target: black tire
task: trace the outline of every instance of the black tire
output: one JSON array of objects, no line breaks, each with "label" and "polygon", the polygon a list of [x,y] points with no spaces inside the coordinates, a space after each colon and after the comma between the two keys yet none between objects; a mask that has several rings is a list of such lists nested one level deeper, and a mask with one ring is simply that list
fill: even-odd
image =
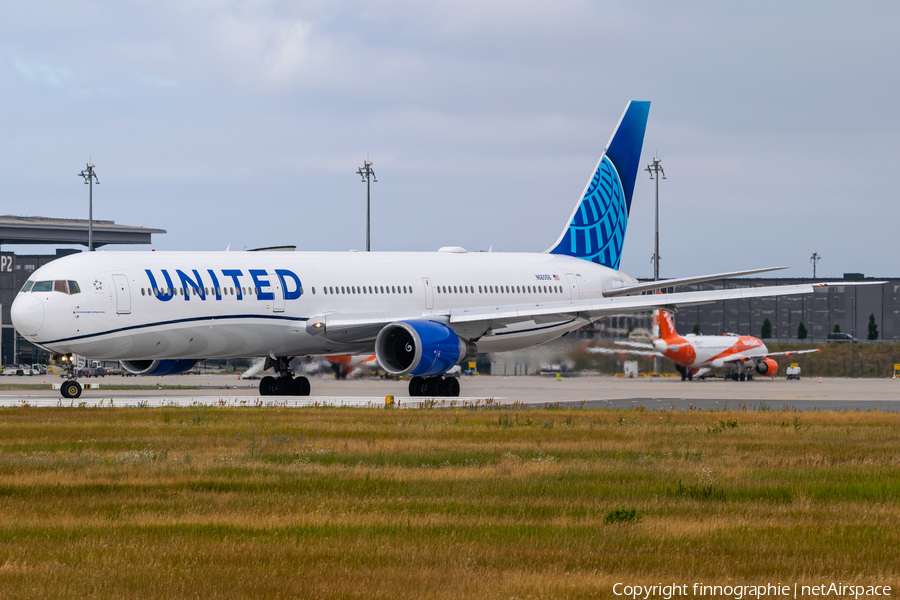
[{"label": "black tire", "polygon": [[79,398],[82,393],[82,386],[78,382],[73,380],[74,381],[67,381],[64,385],[64,390],[63,395],[68,398],[76,399]]},{"label": "black tire", "polygon": [[742,372],[739,376],[740,381],[745,381],[746,379],[746,375],[743,373]]},{"label": "black tire", "polygon": [[276,382],[275,378],[271,376],[264,376],[260,381],[259,387],[259,391],[260,395],[266,396],[270,395],[274,395],[275,382]]},{"label": "black tire", "polygon": [[310,396],[311,387],[308,378],[301,376],[297,376],[299,377],[294,378],[292,384],[292,395],[297,396]]},{"label": "black tire", "polygon": [[409,396],[423,396],[427,394],[428,390],[427,384],[425,379],[419,376],[411,378],[409,385]]},{"label": "black tire", "polygon": [[690,381],[693,381],[693,373],[688,373],[687,375],[687,379]]},{"label": "black tire", "polygon": [[284,396],[293,395],[293,379],[289,376],[282,376],[275,379],[274,391],[273,395]]},{"label": "black tire", "polygon": [[460,393],[460,386],[459,382],[457,378],[446,378],[444,385],[445,390],[445,395],[451,397],[458,397]]},{"label": "black tire", "polygon": [[68,394],[67,386],[69,382],[70,381],[66,381],[61,385],[60,390],[61,395],[65,398],[71,398]]},{"label": "black tire", "polygon": [[445,395],[445,383],[443,377],[429,377],[426,381],[427,391],[427,395],[438,397]]}]

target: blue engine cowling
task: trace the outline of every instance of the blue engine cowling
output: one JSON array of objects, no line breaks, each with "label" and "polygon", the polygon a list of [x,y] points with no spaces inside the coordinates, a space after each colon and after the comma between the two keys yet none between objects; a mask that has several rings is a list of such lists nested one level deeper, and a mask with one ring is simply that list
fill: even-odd
[{"label": "blue engine cowling", "polygon": [[385,326],[378,334],[375,345],[376,357],[383,368],[391,374],[404,376],[431,376],[445,373],[461,360],[474,357],[476,352],[475,344],[458,336],[453,330],[441,323],[423,320],[419,321],[398,321]]},{"label": "blue engine cowling", "polygon": [[134,375],[151,376],[155,376],[174,375],[181,374],[191,369],[198,361],[195,359],[163,359],[159,360],[145,360],[119,361],[125,371]]}]

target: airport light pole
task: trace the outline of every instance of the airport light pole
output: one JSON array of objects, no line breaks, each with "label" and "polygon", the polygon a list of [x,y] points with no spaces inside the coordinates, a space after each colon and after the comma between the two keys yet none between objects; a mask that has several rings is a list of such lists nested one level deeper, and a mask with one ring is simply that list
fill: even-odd
[{"label": "airport light pole", "polygon": [[378,182],[370,160],[365,160],[363,166],[359,168],[357,172],[361,177],[363,182],[367,183],[367,206],[366,229],[366,251],[370,252],[370,187],[371,181]]},{"label": "airport light pole", "polygon": [[654,180],[654,174],[656,174],[655,197],[655,239],[654,252],[652,260],[654,264],[654,282],[659,280],[659,183],[660,177],[666,179],[663,167],[662,168],[660,158],[654,157],[651,164],[644,170],[650,173],[650,178]]},{"label": "airport light pole", "polygon": [[813,265],[813,279],[816,279],[816,265],[819,260],[821,260],[822,257],[818,255],[817,251],[813,251],[810,261]]},{"label": "airport light pole", "polygon": [[[655,234],[654,253],[652,259],[654,266],[654,281],[659,281],[659,182],[660,177],[665,180],[665,174],[661,164],[661,159],[654,157],[651,164],[645,169],[653,180],[656,173],[655,182]],[[654,373],[659,373],[660,367],[659,356],[654,356]]]},{"label": "airport light pole", "polygon": [[92,188],[95,181],[99,186],[99,181],[95,172],[94,171],[95,165],[86,162],[86,168],[78,175],[84,177],[84,184],[89,185],[89,211],[88,246],[88,250],[89,252],[93,251],[92,228]]}]

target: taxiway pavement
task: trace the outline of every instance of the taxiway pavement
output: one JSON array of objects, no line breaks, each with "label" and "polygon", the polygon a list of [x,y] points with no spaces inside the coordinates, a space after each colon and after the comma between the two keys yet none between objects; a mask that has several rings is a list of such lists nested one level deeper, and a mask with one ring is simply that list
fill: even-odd
[{"label": "taxiway pavement", "polygon": [[[642,406],[647,409],[848,410],[873,410],[900,411],[900,381],[877,379],[808,378],[796,380],[762,378],[747,382],[715,380],[683,382],[676,378],[565,377],[558,381],[552,377],[530,376],[474,376],[461,379],[461,398],[437,400],[436,406],[483,404],[487,402],[539,406],[556,403],[587,408],[631,408]],[[235,375],[183,375],[163,378],[110,377],[79,380],[83,383],[100,383],[100,389],[87,389],[77,401],[62,399],[58,392],[50,389],[0,390],[0,406],[67,406],[82,403],[86,406],[179,406],[202,405],[240,406],[277,404],[287,406],[329,405],[334,406],[385,406],[385,396],[393,395],[401,407],[417,407],[431,398],[409,398],[407,391],[407,382],[375,379],[337,380],[331,377],[311,377],[312,395],[308,397],[259,396],[257,380],[241,380]],[[44,384],[61,383],[56,377],[2,377],[0,383]],[[111,386],[139,386],[152,389],[115,389]],[[182,386],[186,389],[165,389],[165,386]]]}]

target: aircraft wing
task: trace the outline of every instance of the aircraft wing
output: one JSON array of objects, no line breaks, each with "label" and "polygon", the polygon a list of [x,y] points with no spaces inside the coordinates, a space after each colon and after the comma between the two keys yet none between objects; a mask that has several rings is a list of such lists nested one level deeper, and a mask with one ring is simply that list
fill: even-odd
[{"label": "aircraft wing", "polygon": [[[833,286],[845,286],[849,284],[845,281],[776,286],[740,288],[647,295],[563,301],[455,309],[450,312],[450,323],[460,323],[469,321],[502,320],[510,322],[554,315],[580,314],[593,320],[604,316],[661,309],[675,311],[679,308],[711,303],[722,300],[743,299],[812,293],[818,288]],[[853,282],[857,285],[885,284],[885,281],[871,282]]]},{"label": "aircraft wing", "polygon": [[[373,341],[382,327],[396,321],[425,319],[441,322],[461,328],[468,324],[474,325],[473,331],[502,328],[509,324],[527,321],[548,323],[580,317],[592,321],[606,316],[663,309],[676,312],[678,308],[712,303],[716,301],[812,293],[819,288],[848,285],[847,281],[727,289],[633,296],[606,297],[600,298],[486,306],[441,310],[415,310],[379,313],[328,313],[311,317],[307,320],[306,331],[313,335],[322,335],[335,342],[352,343]],[[877,285],[885,282],[853,282],[853,285]]]},{"label": "aircraft wing", "polygon": [[776,352],[774,353],[745,354],[738,358],[728,361],[723,362],[743,362],[749,359],[761,359],[776,356],[790,356],[798,354],[803,354],[816,352],[817,353],[821,351],[819,347],[815,349],[811,349],[795,351]]},{"label": "aircraft wing", "polygon": [[623,349],[600,347],[588,347],[587,352],[595,354],[622,355],[633,355],[644,356],[663,357],[661,353],[653,351],[630,349]]},{"label": "aircraft wing", "polygon": [[680,278],[647,282],[631,285],[605,289],[603,292],[603,297],[614,297],[639,294],[646,291],[651,291],[675,286],[686,285],[714,280],[730,278],[762,273],[785,269],[789,267],[780,266],[767,268],[739,271],[692,277]]},{"label": "aircraft wing", "polygon": [[644,349],[654,349],[653,345],[648,343],[644,343],[636,342],[628,340],[614,340],[614,344],[630,347]]}]

